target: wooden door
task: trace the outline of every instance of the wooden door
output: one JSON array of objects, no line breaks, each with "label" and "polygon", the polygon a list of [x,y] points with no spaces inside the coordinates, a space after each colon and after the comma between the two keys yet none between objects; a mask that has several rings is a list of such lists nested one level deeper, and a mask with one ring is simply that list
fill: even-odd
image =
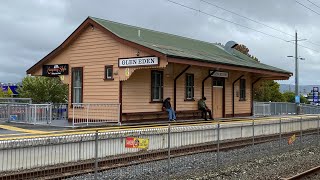
[{"label": "wooden door", "polygon": [[223,112],[223,99],[224,83],[224,79],[222,78],[214,78],[213,81],[213,87],[212,104],[213,118],[220,118],[224,117]]}]

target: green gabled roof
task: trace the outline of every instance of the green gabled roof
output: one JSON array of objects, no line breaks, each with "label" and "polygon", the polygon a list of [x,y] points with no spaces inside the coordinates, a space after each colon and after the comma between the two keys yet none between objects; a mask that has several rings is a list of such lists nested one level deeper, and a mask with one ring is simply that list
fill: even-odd
[{"label": "green gabled roof", "polygon": [[[222,46],[216,44],[193,39],[170,34],[147,29],[128,25],[110,21],[93,17],[88,17],[99,24],[117,36],[121,38],[141,45],[159,52],[164,54],[170,56],[185,58],[190,58],[195,60],[215,63],[245,67],[272,71],[284,73],[288,74],[292,74],[291,72],[280,69],[275,67],[260,63],[236,50],[233,51],[233,54],[228,53]],[[140,30],[140,38],[138,35],[138,30]]]}]

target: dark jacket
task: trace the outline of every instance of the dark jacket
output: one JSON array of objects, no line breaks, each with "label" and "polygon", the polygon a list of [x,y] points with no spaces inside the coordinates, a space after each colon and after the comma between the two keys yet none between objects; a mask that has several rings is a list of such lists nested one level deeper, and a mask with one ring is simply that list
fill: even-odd
[{"label": "dark jacket", "polygon": [[171,104],[168,99],[168,98],[164,100],[162,108],[163,107],[166,109],[170,109],[171,108]]}]

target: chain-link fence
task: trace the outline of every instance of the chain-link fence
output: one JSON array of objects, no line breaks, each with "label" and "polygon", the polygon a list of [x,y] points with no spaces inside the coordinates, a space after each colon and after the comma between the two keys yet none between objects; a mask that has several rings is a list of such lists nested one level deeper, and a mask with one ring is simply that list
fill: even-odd
[{"label": "chain-link fence", "polygon": [[0,141],[0,179],[14,173],[35,172],[39,174],[49,168],[53,173],[57,168],[61,176],[66,173],[83,172],[92,172],[79,178],[89,179],[93,178],[114,179],[164,179],[187,178],[193,174],[205,171],[219,170],[233,164],[268,155],[301,147],[312,139],[319,141],[319,116],[295,116],[291,117],[268,119],[254,119],[232,122],[221,121],[195,125],[164,125],[156,127],[142,128],[134,128],[130,130],[109,130],[86,134],[80,132],[76,135],[38,138],[32,139]]}]

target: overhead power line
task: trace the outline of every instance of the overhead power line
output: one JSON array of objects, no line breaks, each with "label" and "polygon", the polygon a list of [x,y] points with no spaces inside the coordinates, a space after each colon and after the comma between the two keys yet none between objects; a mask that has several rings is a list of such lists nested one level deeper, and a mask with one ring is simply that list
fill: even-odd
[{"label": "overhead power line", "polygon": [[248,20],[264,26],[274,30],[282,33],[292,37],[296,37],[293,35],[288,33],[281,30],[280,30],[268,25],[255,20],[242,15],[232,11],[224,8],[215,4],[208,2],[204,0],[199,0],[205,3],[218,8],[233,14],[241,17]]},{"label": "overhead power line", "polygon": [[[235,12],[222,7],[215,4],[209,2],[205,0],[200,0],[200,1],[205,3],[207,4],[223,10],[227,12],[231,13],[238,16],[253,22],[264,26],[274,30],[282,33],[292,37],[296,37],[295,36],[291,34],[278,29],[273,27],[266,24],[245,16]],[[320,44],[318,43],[313,42],[309,40],[306,41],[306,42],[313,45],[320,46]]]},{"label": "overhead power line", "polygon": [[[287,40],[281,37],[275,36],[264,32],[247,26],[231,21],[215,15],[205,12],[199,9],[194,8],[180,3],[170,0],[167,1],[172,3],[188,9],[204,14],[208,16],[213,17],[232,24],[248,29],[265,35],[271,37],[275,38],[276,39],[282,40],[282,41],[294,44],[294,43]],[[317,52],[319,52],[319,51],[305,46],[299,45],[300,46],[307,49]]]},{"label": "overhead power line", "polygon": [[296,0],[295,2],[309,10],[319,15],[320,15],[320,13],[310,8]]},{"label": "overhead power line", "polygon": [[313,2],[309,0],[306,0],[315,6],[319,8],[320,8],[320,6],[319,6]]}]

